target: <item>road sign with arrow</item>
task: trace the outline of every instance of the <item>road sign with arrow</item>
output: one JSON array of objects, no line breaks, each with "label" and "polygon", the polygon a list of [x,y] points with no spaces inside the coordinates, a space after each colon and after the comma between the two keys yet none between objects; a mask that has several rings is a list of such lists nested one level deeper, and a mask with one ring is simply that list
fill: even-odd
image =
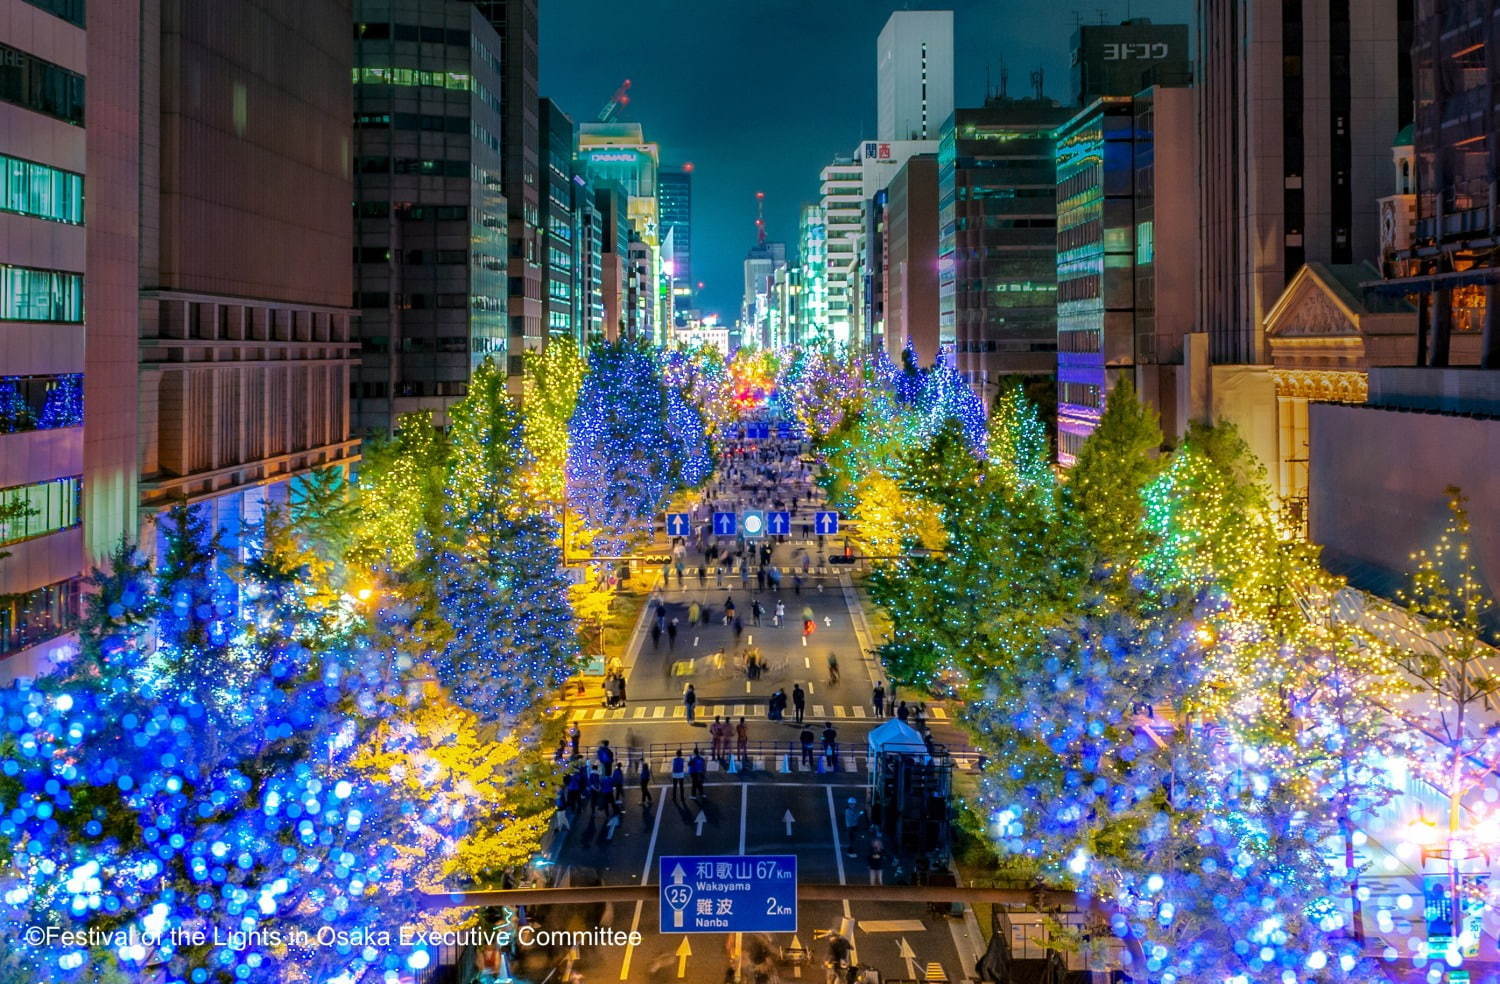
[{"label": "road sign with arrow", "polygon": [[689,513],[665,513],[665,524],[667,535],[674,537],[680,536],[685,537],[691,535],[691,518]]},{"label": "road sign with arrow", "polygon": [[837,535],[839,530],[839,513],[834,511],[818,511],[816,514],[814,528],[819,535]]},{"label": "road sign with arrow", "polygon": [[797,857],[793,855],[717,856],[663,856],[659,857],[660,905],[660,932],[665,933],[795,933],[797,929]]}]

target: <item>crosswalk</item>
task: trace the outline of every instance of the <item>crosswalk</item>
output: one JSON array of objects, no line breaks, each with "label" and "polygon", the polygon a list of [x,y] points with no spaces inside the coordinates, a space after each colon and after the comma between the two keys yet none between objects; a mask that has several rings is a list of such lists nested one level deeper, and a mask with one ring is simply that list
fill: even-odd
[{"label": "crosswalk", "polygon": [[[869,758],[863,751],[853,754],[840,753],[835,763],[831,761],[815,746],[811,761],[804,759],[798,750],[770,753],[751,753],[744,762],[731,755],[726,763],[709,757],[705,766],[708,774],[735,775],[744,773],[809,774],[829,775],[836,774],[864,774],[869,768]],[[653,772],[658,781],[670,780],[672,757],[651,758]],[[978,766],[972,758],[958,757],[953,760],[953,767],[959,771],[974,771]],[[638,768],[632,760],[630,775],[635,776]]]},{"label": "crosswalk", "polygon": [[[686,708],[679,703],[643,703],[614,708],[592,707],[578,707],[561,709],[569,723],[598,723],[616,721],[627,721],[644,723],[686,720]],[[810,722],[836,720],[877,722],[873,707],[862,705],[829,705],[809,703],[805,719]],[[739,718],[763,719],[767,708],[764,702],[750,703],[721,703],[704,701],[697,706],[695,716],[696,721],[711,721],[715,715]],[[945,721],[951,719],[946,709],[932,706],[927,712],[930,720]],[[785,721],[793,721],[789,711]]]}]

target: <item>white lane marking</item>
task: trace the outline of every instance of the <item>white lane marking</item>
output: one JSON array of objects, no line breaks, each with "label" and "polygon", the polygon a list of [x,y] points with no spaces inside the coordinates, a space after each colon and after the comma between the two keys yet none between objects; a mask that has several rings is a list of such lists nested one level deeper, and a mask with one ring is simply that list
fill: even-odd
[{"label": "white lane marking", "polygon": [[657,719],[661,718],[665,715],[666,709],[666,705],[659,705],[653,709],[652,717]]},{"label": "white lane marking", "polygon": [[864,707],[861,705],[857,705],[852,708],[854,718],[863,718],[867,717]]},{"label": "white lane marking", "polygon": [[[660,791],[656,796],[657,808],[652,831],[648,844],[648,849],[643,869],[641,883],[645,884],[649,881],[652,861],[666,799],[666,786],[664,784],[656,788]],[[627,944],[622,963],[619,980],[624,981],[628,980],[634,945]],[[631,930],[632,937],[638,931],[644,902],[637,901],[632,921]]]},{"label": "white lane marking", "polygon": [[816,718],[827,718],[823,704],[814,704],[812,707],[812,716]]},{"label": "white lane marking", "polygon": [[842,706],[834,706],[834,716],[837,718],[843,718],[848,716],[846,709]]},{"label": "white lane marking", "polygon": [[[838,816],[832,789],[834,787],[830,786],[826,788],[831,828],[833,837],[833,848],[837,866],[839,885],[847,884],[843,860],[843,848],[840,841],[840,832]],[[845,905],[847,910],[847,899]]]}]

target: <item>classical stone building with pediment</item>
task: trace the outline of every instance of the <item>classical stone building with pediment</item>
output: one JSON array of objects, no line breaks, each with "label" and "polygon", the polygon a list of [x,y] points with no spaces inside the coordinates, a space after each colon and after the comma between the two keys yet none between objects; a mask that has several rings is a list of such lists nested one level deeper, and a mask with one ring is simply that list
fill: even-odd
[{"label": "classical stone building with pediment", "polygon": [[1305,529],[1308,488],[1308,406],[1310,402],[1364,403],[1367,395],[1367,371],[1371,366],[1412,365],[1416,358],[1417,310],[1402,299],[1376,294],[1360,286],[1379,275],[1370,264],[1328,264],[1313,262],[1302,266],[1265,317],[1264,328],[1276,403],[1276,460],[1267,462],[1270,478],[1284,506],[1288,522]]}]

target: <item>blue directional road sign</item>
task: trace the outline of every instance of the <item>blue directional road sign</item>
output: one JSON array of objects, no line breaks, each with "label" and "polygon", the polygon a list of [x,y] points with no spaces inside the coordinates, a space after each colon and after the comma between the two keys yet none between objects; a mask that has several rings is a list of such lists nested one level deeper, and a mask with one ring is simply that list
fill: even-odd
[{"label": "blue directional road sign", "polygon": [[768,534],[775,536],[790,534],[791,526],[791,514],[787,511],[775,511],[766,513],[766,530]]},{"label": "blue directional road sign", "polygon": [[783,420],[778,422],[777,427],[778,437],[783,440],[789,438],[791,433],[791,422]]},{"label": "blue directional road sign", "polygon": [[660,908],[660,933],[795,933],[797,929],[797,859],[795,855],[750,856],[662,856],[659,860]]},{"label": "blue directional road sign", "polygon": [[766,532],[766,514],[759,510],[748,510],[740,515],[740,526],[746,538],[759,538],[764,536]]},{"label": "blue directional road sign", "polygon": [[737,514],[732,512],[714,512],[713,517],[713,532],[719,536],[734,536],[737,532]]},{"label": "blue directional road sign", "polygon": [[766,440],[769,436],[769,424],[766,422],[750,422],[746,424],[746,437],[750,440]]},{"label": "blue directional road sign", "polygon": [[816,513],[814,528],[819,535],[836,535],[839,530],[839,513],[832,511],[821,511]]},{"label": "blue directional road sign", "polygon": [[666,513],[665,518],[666,533],[670,536],[689,536],[691,532],[691,518],[689,513]]}]

